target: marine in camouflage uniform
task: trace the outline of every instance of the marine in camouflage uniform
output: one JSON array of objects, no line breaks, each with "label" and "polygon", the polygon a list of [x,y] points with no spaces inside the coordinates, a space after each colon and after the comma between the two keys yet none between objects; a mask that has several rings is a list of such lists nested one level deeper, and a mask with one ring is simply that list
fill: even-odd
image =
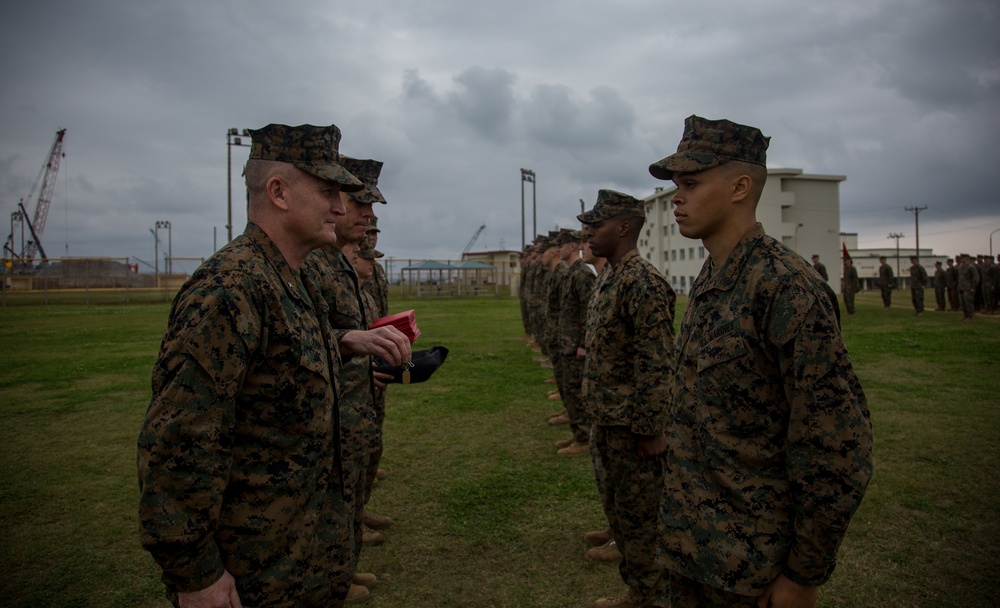
[{"label": "marine in camouflage uniform", "polygon": [[911,256],[911,266],[909,270],[910,276],[911,301],[915,311],[916,316],[922,315],[924,311],[925,289],[928,282],[928,276],[926,271],[923,266],[919,264],[917,256]]},{"label": "marine in camouflage uniform", "polygon": [[579,216],[594,255],[608,258],[608,265],[595,283],[587,318],[582,392],[588,417],[593,421],[591,448],[598,491],[618,549],[623,556],[618,569],[629,590],[626,598],[598,600],[597,606],[669,606],[669,591],[660,551],[657,521],[663,482],[663,456],[669,404],[669,378],[673,363],[673,320],[676,296],[664,277],[636,251],[636,241],[645,219],[643,201],[612,190],[600,190],[594,209]]},{"label": "marine in camouflage uniform", "polygon": [[244,606],[339,606],[348,581],[338,561],[351,541],[343,494],[336,382],[338,363],[325,303],[307,274],[299,270],[308,250],[334,238],[322,231],[324,218],[314,214],[315,225],[292,224],[273,202],[280,197],[291,208],[314,208],[319,200],[328,200],[328,215],[345,213],[337,191],[361,188],[359,182],[339,165],[340,130],[335,127],[270,125],[253,132],[247,175],[250,220],[244,233],[215,253],[191,277],[176,295],[152,377],[152,397],[137,443],[141,542],[161,568],[169,598],[177,605],[209,597],[239,597]]},{"label": "marine in camouflage uniform", "polygon": [[560,330],[561,320],[563,316],[562,305],[562,293],[568,278],[569,266],[563,258],[563,252],[567,249],[571,239],[572,231],[564,229],[556,232],[553,237],[552,259],[547,283],[546,302],[546,333],[548,357],[553,367],[553,374],[559,395],[565,394],[563,384],[566,358],[563,347],[563,340]]},{"label": "marine in camouflage uniform", "polygon": [[935,272],[933,278],[933,282],[935,294],[936,306],[937,311],[946,311],[946,295],[947,277],[940,261],[935,261]]},{"label": "marine in camouflage uniform", "polygon": [[583,236],[580,231],[572,232],[569,242],[576,252],[569,260],[565,283],[560,295],[559,341],[562,363],[561,395],[570,419],[570,426],[573,436],[573,443],[560,450],[561,454],[574,454],[589,445],[591,424],[583,404],[581,392],[585,350],[584,345],[588,308],[596,277],[589,267],[580,260],[579,243]]},{"label": "marine in camouflage uniform", "polygon": [[825,265],[821,263],[819,255],[814,254],[812,257],[812,265],[815,270],[820,274],[824,281],[828,281],[829,279],[828,273]]},{"label": "marine in camouflage uniform", "polygon": [[950,257],[947,261],[946,276],[947,295],[949,304],[950,311],[959,311],[958,280],[958,269],[954,266],[954,262]]},{"label": "marine in camouflage uniform", "polygon": [[[376,303],[376,314],[372,320],[376,320],[389,315],[388,294],[388,281],[385,270],[378,260],[374,260],[373,275],[362,283],[362,289],[371,296]],[[366,231],[366,235],[371,241],[372,248],[377,247],[378,238],[380,231],[377,224],[378,217],[373,216]]]},{"label": "marine in camouflage uniform", "polygon": [[785,594],[799,597],[802,607],[816,604],[818,588],[832,574],[839,546],[872,474],[872,434],[868,404],[839,331],[833,299],[818,274],[798,255],[767,234],[756,220],[756,208],[766,177],[766,139],[756,128],[692,116],[686,120],[684,135],[676,153],[649,166],[653,177],[673,180],[678,187],[672,199],[682,236],[702,239],[711,254],[691,288],[690,297],[678,335],[662,518],[666,563],[671,572],[673,608],[766,605]]},{"label": "marine in camouflage uniform", "polygon": [[881,255],[879,270],[879,285],[884,309],[889,309],[891,305],[892,292],[895,287],[895,280],[893,271],[886,261],[885,257]]},{"label": "marine in camouflage uniform", "polygon": [[994,262],[992,256],[984,256],[982,270],[982,284],[984,312],[991,315],[994,314],[997,306],[997,290],[1000,285],[1000,268]]},{"label": "marine in camouflage uniform", "polygon": [[526,336],[530,336],[530,322],[528,318],[527,305],[527,289],[528,267],[530,256],[530,245],[525,245],[524,249],[519,255],[519,267],[518,290],[519,307],[521,316],[523,330]]},{"label": "marine in camouflage uniform", "polygon": [[857,270],[853,265],[852,259],[848,257],[844,261],[844,274],[842,288],[846,308],[849,315],[855,315],[855,295],[860,289],[860,282]]},{"label": "marine in camouflage uniform", "polygon": [[971,258],[968,254],[962,254],[960,264],[958,268],[958,290],[960,305],[963,312],[963,320],[971,320],[975,312],[975,294],[979,281],[978,271]]},{"label": "marine in camouflage uniform", "polygon": [[[368,330],[370,321],[363,305],[362,291],[355,269],[341,249],[348,243],[357,243],[363,238],[372,214],[372,203],[386,203],[377,187],[377,179],[382,163],[378,161],[357,159],[344,156],[340,162],[364,183],[364,189],[344,196],[349,209],[345,218],[337,223],[337,244],[325,247],[312,253],[307,260],[307,267],[330,306],[329,319],[339,343],[348,332]],[[362,548],[364,507],[370,495],[378,459],[382,451],[382,433],[376,408],[371,356],[363,354],[343,357],[340,378],[341,439],[344,456],[345,482],[345,501],[353,519],[354,531],[354,560],[351,564],[352,573]]]}]

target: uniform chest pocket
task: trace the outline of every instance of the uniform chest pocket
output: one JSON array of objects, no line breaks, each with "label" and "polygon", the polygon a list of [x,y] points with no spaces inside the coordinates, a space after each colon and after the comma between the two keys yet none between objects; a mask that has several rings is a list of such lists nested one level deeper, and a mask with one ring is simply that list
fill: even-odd
[{"label": "uniform chest pocket", "polygon": [[712,341],[701,349],[698,359],[697,388],[702,422],[711,430],[715,440],[725,444],[731,440],[737,440],[730,448],[742,445],[736,438],[748,438],[760,435],[774,423],[765,407],[773,401],[768,382],[762,377],[753,352],[743,335],[729,334]]},{"label": "uniform chest pocket", "polygon": [[697,367],[697,382],[699,401],[711,409],[724,408],[734,400],[739,400],[739,395],[746,390],[745,384],[751,370],[750,351],[743,337],[733,334],[729,334],[714,340],[702,347],[698,354]]}]

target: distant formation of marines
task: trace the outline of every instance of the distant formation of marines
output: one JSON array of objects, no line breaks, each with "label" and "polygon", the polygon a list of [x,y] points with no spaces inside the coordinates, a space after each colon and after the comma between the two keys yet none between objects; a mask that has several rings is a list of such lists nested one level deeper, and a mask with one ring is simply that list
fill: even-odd
[{"label": "distant formation of marines", "polygon": [[[947,259],[944,266],[939,260],[935,262],[933,275],[929,275],[916,256],[910,256],[911,265],[908,270],[910,281],[911,300],[915,316],[921,316],[924,311],[924,290],[933,287],[935,300],[935,311],[962,311],[962,321],[970,321],[977,311],[989,315],[995,314],[1000,300],[1000,256],[983,255],[973,256],[963,253]],[[847,256],[844,260],[842,292],[848,315],[853,315],[855,295],[862,287],[851,258]],[[890,310],[893,291],[897,286],[893,271],[885,256],[881,256],[876,283],[880,289],[884,310]]]}]

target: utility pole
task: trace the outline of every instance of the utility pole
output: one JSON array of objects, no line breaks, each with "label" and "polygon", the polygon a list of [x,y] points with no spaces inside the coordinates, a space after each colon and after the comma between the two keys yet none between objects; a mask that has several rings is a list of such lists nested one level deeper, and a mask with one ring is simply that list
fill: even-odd
[{"label": "utility pole", "polygon": [[900,258],[899,249],[899,240],[905,236],[901,233],[890,233],[887,238],[896,240],[896,264],[897,268],[896,272],[896,276],[899,277],[900,271],[900,267],[899,262]]},{"label": "utility pole", "polygon": [[915,254],[917,258],[917,261],[919,264],[919,213],[924,210],[928,209],[927,205],[922,207],[905,207],[905,210],[913,212],[915,216],[916,245]]}]

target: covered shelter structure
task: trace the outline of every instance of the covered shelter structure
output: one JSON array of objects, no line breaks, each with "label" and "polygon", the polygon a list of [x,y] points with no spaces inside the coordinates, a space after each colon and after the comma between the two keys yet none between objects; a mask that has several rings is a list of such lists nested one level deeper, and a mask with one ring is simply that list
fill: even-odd
[{"label": "covered shelter structure", "polygon": [[496,269],[493,265],[473,261],[443,262],[432,260],[425,260],[403,267],[400,271],[401,295],[415,295],[416,297],[435,296],[483,295],[491,284],[493,296],[497,294]]}]

